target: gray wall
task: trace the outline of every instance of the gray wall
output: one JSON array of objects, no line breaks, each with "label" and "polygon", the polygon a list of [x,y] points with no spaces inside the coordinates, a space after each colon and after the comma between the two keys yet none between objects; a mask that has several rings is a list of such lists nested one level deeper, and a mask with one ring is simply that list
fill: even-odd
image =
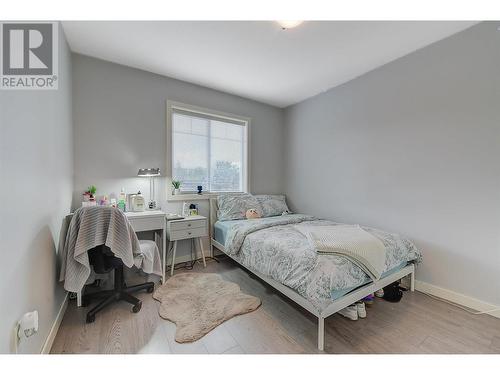
[{"label": "gray wall", "polygon": [[2,264],[0,275],[0,297],[2,313],[0,323],[0,353],[12,352],[13,326],[24,313],[35,309],[39,310],[39,332],[18,349],[23,353],[39,353],[60,308],[65,294],[61,286],[56,283],[56,253],[63,217],[70,212],[73,184],[72,116],[71,87],[71,55],[65,40],[63,30],[59,26],[59,89],[44,91],[10,91],[0,90],[0,180],[2,203],[0,219],[0,237]]},{"label": "gray wall", "polygon": [[417,272],[417,279],[494,304],[500,304],[500,72],[500,36],[495,23],[483,23],[386,65],[334,89],[286,109],[285,115],[286,191],[294,209],[344,222],[359,223],[401,233],[412,239],[424,253],[424,262]]},{"label": "gray wall", "polygon": [[[81,194],[88,185],[93,184],[98,187],[98,195],[116,193],[124,186],[128,193],[140,189],[148,198],[149,184],[147,179],[134,177],[140,167],[158,167],[165,172],[167,162],[166,137],[166,99],[173,100],[252,118],[250,146],[251,160],[251,175],[250,188],[252,192],[265,193],[274,193],[282,191],[283,155],[282,145],[283,123],[283,111],[273,107],[174,79],[73,53],[73,95],[74,105],[75,183],[73,206],[78,207],[81,201]],[[181,212],[180,203],[166,203],[166,190],[164,178],[160,178],[157,194],[161,199],[163,208],[169,212]],[[208,214],[208,204],[202,203],[202,214]]]}]

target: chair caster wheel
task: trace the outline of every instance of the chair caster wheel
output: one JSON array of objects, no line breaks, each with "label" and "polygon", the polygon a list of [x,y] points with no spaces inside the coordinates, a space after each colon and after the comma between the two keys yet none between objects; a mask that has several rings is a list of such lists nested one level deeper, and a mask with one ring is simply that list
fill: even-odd
[{"label": "chair caster wheel", "polygon": [[95,315],[87,315],[86,319],[86,323],[93,323],[95,320]]},{"label": "chair caster wheel", "polygon": [[150,287],[146,290],[147,292],[148,293],[153,293],[154,289],[154,287]]},{"label": "chair caster wheel", "polygon": [[135,305],[133,306],[132,311],[133,313],[137,313],[141,310],[142,304],[142,302],[140,301]]}]

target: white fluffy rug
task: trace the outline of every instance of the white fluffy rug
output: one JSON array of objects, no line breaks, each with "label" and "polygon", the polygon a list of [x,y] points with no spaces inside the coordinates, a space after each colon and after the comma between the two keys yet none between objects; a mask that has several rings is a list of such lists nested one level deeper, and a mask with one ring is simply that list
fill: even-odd
[{"label": "white fluffy rug", "polygon": [[223,322],[235,316],[247,313],[255,310],[260,306],[261,302],[259,298],[242,293],[238,285],[224,280],[221,276],[211,273],[181,273],[169,278],[166,283],[157,288],[152,297],[161,302],[159,313],[162,318],[172,321],[176,324],[175,341],[182,343],[195,341],[199,339]]}]

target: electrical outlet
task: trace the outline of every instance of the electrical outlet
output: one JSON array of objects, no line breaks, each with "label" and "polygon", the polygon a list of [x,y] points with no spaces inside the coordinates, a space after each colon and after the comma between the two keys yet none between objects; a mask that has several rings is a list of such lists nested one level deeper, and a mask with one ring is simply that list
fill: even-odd
[{"label": "electrical outlet", "polygon": [[30,312],[23,315],[22,319],[18,323],[18,336],[19,338],[23,337],[27,338],[33,335],[38,332],[38,312],[37,310]]},{"label": "electrical outlet", "polygon": [[21,341],[26,339],[30,337],[38,332],[39,323],[38,310],[33,311],[24,314],[19,321],[15,323],[14,330],[14,349],[15,353],[18,353],[18,348]]}]

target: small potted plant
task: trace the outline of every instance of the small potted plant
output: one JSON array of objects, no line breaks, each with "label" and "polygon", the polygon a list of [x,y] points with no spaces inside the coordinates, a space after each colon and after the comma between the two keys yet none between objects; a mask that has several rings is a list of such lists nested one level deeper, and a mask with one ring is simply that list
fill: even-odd
[{"label": "small potted plant", "polygon": [[86,193],[88,193],[90,196],[90,200],[95,200],[95,196],[97,189],[94,185],[90,185],[92,186],[89,186]]},{"label": "small potted plant", "polygon": [[83,202],[87,203],[85,204],[86,206],[91,205],[95,205],[96,203],[95,195],[97,190],[97,188],[93,185],[92,185],[87,188],[87,191],[84,192],[83,197]]},{"label": "small potted plant", "polygon": [[174,187],[173,194],[173,195],[177,195],[181,193],[180,192],[181,181],[177,180],[172,180],[172,186]]}]

